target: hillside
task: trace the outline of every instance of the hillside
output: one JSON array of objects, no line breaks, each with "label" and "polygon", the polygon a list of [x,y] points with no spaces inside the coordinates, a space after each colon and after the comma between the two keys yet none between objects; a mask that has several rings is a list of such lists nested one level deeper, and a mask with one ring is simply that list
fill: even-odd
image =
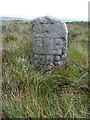
[{"label": "hillside", "polygon": [[43,68],[35,69],[29,62],[30,46],[31,46],[30,42],[31,38],[30,33],[31,35],[31,21],[19,21],[16,20],[12,21],[2,21],[2,36],[3,34],[2,41],[3,45],[2,60],[2,75],[3,79],[2,86],[2,98],[3,104],[1,113],[3,117],[8,118],[63,118],[89,118],[88,109],[88,100],[89,102],[88,93],[89,92],[88,85],[88,47],[87,49],[88,43],[88,26],[87,22],[67,22],[68,29],[69,33],[68,36],[67,57],[66,65],[62,67],[57,67],[50,72],[46,72],[44,71],[48,68]]},{"label": "hillside", "polygon": [[[6,20],[4,21],[10,20],[8,21],[13,20],[18,20],[27,21],[31,21],[33,19],[29,18],[28,19],[26,18],[14,17],[0,17],[0,20]],[[78,22],[84,21],[82,22],[87,22],[87,20],[85,19],[75,19],[65,18],[61,18],[59,19],[65,22],[72,22],[70,21],[75,22],[79,21]]]},{"label": "hillside", "polygon": [[5,21],[9,20],[7,21],[14,20],[21,20],[26,21],[30,21],[30,19],[21,18],[17,17],[0,17],[0,20],[5,20]]}]

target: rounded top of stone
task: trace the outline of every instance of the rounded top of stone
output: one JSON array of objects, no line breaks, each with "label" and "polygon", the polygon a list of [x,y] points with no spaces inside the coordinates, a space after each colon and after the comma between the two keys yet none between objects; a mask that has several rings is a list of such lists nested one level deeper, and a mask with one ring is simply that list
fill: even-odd
[{"label": "rounded top of stone", "polygon": [[34,23],[38,25],[41,24],[48,24],[49,23],[53,25],[54,24],[61,25],[62,26],[62,30],[63,28],[66,32],[64,33],[68,34],[68,30],[65,22],[61,21],[60,19],[49,16],[41,16],[43,17],[38,17],[32,20],[32,23]]},{"label": "rounded top of stone", "polygon": [[33,18],[33,22],[37,20],[42,21],[42,22],[46,20],[49,21],[56,22],[54,21],[59,22],[64,23],[64,22],[57,18],[56,18],[49,16],[41,16],[43,17],[38,17],[34,19]]}]

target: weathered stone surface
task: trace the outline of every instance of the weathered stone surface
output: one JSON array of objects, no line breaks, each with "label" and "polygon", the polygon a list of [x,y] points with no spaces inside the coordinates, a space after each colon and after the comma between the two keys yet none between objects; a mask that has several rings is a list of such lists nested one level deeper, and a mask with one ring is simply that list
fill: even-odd
[{"label": "weathered stone surface", "polygon": [[64,65],[65,63],[66,55],[67,39],[68,32],[66,24],[57,19],[45,16],[46,17],[43,17],[37,18],[32,21],[32,46],[31,59],[31,63],[40,66],[38,65],[54,63],[52,64],[56,65]]}]

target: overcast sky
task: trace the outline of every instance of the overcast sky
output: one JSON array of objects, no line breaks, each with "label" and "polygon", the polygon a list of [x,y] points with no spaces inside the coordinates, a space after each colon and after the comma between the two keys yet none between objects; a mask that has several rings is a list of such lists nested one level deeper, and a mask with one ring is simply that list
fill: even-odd
[{"label": "overcast sky", "polygon": [[84,20],[86,19],[87,21],[88,17],[88,1],[90,0],[2,0],[0,3],[1,7],[0,5],[0,16],[13,17],[17,17],[33,19],[33,18],[41,16],[46,16],[46,15],[59,18],[76,19],[80,19]]}]

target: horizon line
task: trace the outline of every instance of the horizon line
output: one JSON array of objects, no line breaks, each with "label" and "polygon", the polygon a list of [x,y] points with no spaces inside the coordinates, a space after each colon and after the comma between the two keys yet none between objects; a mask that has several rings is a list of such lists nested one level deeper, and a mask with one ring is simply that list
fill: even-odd
[{"label": "horizon line", "polygon": [[[0,16],[0,20],[5,20],[1,18],[9,18],[15,20],[13,19],[17,20],[15,19],[19,20],[17,19],[26,20],[33,20],[35,17],[34,18],[26,17],[20,17],[16,16],[18,17],[15,16],[11,17],[13,16]],[[58,19],[62,20],[75,21],[90,21],[86,19],[84,19],[71,18],[61,17],[62,18],[58,17]],[[37,18],[38,17],[36,17],[36,18]]]}]

